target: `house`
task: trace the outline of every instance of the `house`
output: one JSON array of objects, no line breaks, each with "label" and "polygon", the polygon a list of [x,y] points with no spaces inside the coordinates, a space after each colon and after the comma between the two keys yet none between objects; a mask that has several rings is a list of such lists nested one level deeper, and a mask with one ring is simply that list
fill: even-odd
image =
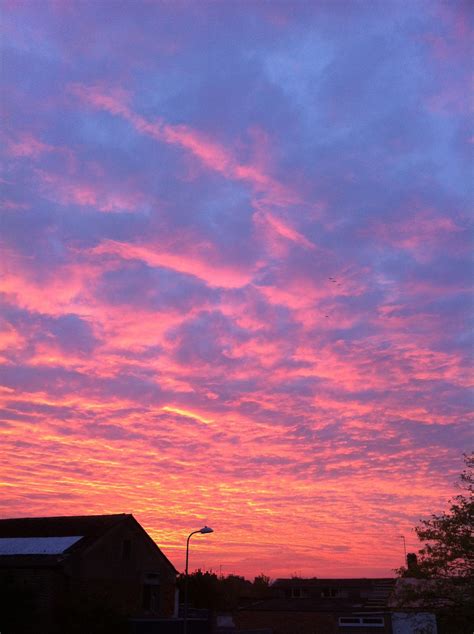
[{"label": "house", "polygon": [[[131,617],[170,617],[175,614],[176,598],[176,569],[146,532],[131,514],[109,515],[0,519],[0,587],[5,607],[0,613],[0,632],[47,634],[81,631],[106,631],[109,622],[111,631],[119,632],[121,624],[126,632],[126,620]],[[104,623],[103,629],[91,629],[91,621]]]},{"label": "house", "polygon": [[424,611],[436,614],[437,626],[439,634],[472,634],[474,621],[474,582],[473,578],[454,577],[424,578],[407,575],[397,579],[395,590],[390,599],[390,604],[394,611],[398,610],[398,616],[406,623],[408,618],[414,621],[414,614]]},{"label": "house", "polygon": [[424,633],[436,634],[436,622],[433,615],[417,614],[395,612],[390,606],[390,599],[395,586],[395,579],[388,578],[380,579],[306,579],[277,579],[272,585],[273,597],[242,608],[235,615],[237,631],[265,630],[272,634],[412,634]]}]

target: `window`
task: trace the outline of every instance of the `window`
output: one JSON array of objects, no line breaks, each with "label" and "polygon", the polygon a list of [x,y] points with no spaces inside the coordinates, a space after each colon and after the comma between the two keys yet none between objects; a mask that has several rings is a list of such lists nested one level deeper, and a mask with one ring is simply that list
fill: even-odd
[{"label": "window", "polygon": [[339,627],[384,627],[384,617],[366,616],[350,616],[348,617],[339,617]]},{"label": "window", "polygon": [[308,598],[309,594],[307,588],[296,587],[292,587],[294,588],[291,588],[291,598]]},{"label": "window", "polygon": [[160,604],[160,586],[155,583],[145,583],[143,587],[143,603],[142,601],[143,610],[149,613],[156,614],[159,612]]},{"label": "window", "polygon": [[340,617],[339,620],[339,625],[360,625],[360,618],[358,617]]},{"label": "window", "polygon": [[363,620],[364,625],[384,625],[384,619],[381,617],[365,617]]},{"label": "window", "polygon": [[321,597],[328,598],[332,598],[337,597],[339,593],[337,588],[333,587],[323,587],[321,590]]},{"label": "window", "polygon": [[130,560],[131,556],[131,548],[132,544],[130,539],[124,539],[122,543],[122,560],[126,561]]}]

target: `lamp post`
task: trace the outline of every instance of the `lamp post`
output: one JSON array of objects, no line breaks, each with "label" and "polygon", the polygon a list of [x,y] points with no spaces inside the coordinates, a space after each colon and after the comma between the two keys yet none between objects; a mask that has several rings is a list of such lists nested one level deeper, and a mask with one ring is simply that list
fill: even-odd
[{"label": "lamp post", "polygon": [[406,543],[405,536],[403,535],[398,536],[403,540],[404,550],[405,565],[407,565],[407,558]]},{"label": "lamp post", "polygon": [[185,579],[184,596],[184,613],[183,630],[184,634],[187,634],[187,628],[188,606],[188,573],[189,551],[189,545],[190,539],[193,535],[198,533],[203,534],[208,534],[213,532],[213,529],[207,526],[205,526],[198,530],[191,532],[187,538],[186,549]]}]

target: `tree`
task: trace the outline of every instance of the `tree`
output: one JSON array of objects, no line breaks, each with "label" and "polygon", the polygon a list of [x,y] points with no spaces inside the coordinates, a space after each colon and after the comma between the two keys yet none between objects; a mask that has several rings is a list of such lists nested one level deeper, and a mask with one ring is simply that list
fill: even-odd
[{"label": "tree", "polygon": [[[214,572],[198,569],[189,575],[188,582],[188,598],[190,607],[203,610],[224,610],[228,611],[237,609],[239,605],[243,605],[272,596],[270,585],[270,578],[263,573],[254,578],[253,583],[241,576],[232,574],[218,577]],[[181,575],[178,579],[178,586],[182,599],[184,596],[185,575]]]},{"label": "tree", "polygon": [[253,583],[253,595],[257,598],[267,598],[271,594],[270,585],[270,577],[265,575],[266,574],[262,573],[260,575],[255,577]]},{"label": "tree", "polygon": [[401,589],[397,597],[401,605],[414,605],[433,609],[437,612],[441,628],[449,624],[447,631],[472,632],[474,620],[474,454],[464,455],[466,467],[460,477],[462,492],[451,500],[449,510],[438,515],[432,514],[429,519],[421,520],[415,531],[419,540],[424,543],[417,556],[416,564],[407,568],[403,567],[397,571],[401,577],[421,580],[401,584]]},{"label": "tree", "polygon": [[[247,597],[252,596],[253,587],[250,581],[241,576],[231,574],[231,575],[218,577],[213,571],[203,571],[199,569],[189,575],[188,580],[188,594],[189,606],[199,609],[216,610],[232,610],[237,608],[241,599]],[[181,575],[178,581],[181,596],[184,596],[184,590],[185,576]]]},{"label": "tree", "polygon": [[466,468],[461,475],[461,484],[466,492],[455,497],[448,512],[440,515],[432,515],[430,519],[421,521],[421,523],[415,530],[420,541],[425,542],[425,546],[419,552],[420,556],[418,566],[425,577],[449,578],[453,577],[471,579],[474,574],[474,539],[473,535],[474,505],[473,487],[474,483],[474,453],[465,457]]},{"label": "tree", "polygon": [[[188,580],[188,598],[189,606],[193,608],[210,610],[219,608],[220,593],[219,592],[219,580],[216,574],[211,571],[203,571],[199,569],[189,575]],[[178,579],[178,587],[180,592],[180,596],[184,599],[185,575],[181,575]]]}]

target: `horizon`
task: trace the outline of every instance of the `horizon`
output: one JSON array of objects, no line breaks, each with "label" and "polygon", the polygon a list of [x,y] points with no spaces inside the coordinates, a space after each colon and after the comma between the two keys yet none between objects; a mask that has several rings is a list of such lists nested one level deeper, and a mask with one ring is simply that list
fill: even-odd
[{"label": "horizon", "polygon": [[[247,581],[252,582],[257,578],[261,576],[267,576],[271,585],[274,581],[291,579],[302,580],[323,580],[342,579],[346,580],[369,579],[377,578],[384,579],[395,579],[397,575],[384,577],[368,577],[364,576],[354,577],[308,576],[302,576],[294,572],[290,576],[273,578],[268,576],[264,571],[257,575],[250,577],[242,575],[237,572],[230,572],[225,574],[222,570],[215,570],[211,567],[205,569],[197,568],[189,571],[189,576],[198,573],[215,575],[220,579],[234,576],[245,579]],[[35,519],[51,519],[64,518],[87,517],[101,517],[104,515],[98,514],[88,514],[79,516],[71,515],[53,516],[49,515],[39,516],[30,516],[10,517],[6,518],[0,517],[0,521],[4,520]],[[115,513],[109,515],[129,515],[134,517],[133,513]],[[164,552],[163,546],[155,542],[162,552]],[[178,576],[186,573],[177,569]],[[33,536],[29,536],[24,539],[29,539]],[[21,540],[21,537],[16,538]],[[49,539],[49,537],[44,538]]]},{"label": "horizon", "polygon": [[332,2],[124,2],[59,0],[2,3],[2,197],[0,299],[1,517],[132,513],[177,568],[183,570],[187,535],[207,524],[216,532],[191,538],[190,569],[212,569],[243,576],[356,578],[387,577],[404,563],[404,535],[408,553],[419,549],[413,529],[421,519],[446,509],[472,442],[472,189],[472,132],[469,88],[472,10],[468,2]]}]

